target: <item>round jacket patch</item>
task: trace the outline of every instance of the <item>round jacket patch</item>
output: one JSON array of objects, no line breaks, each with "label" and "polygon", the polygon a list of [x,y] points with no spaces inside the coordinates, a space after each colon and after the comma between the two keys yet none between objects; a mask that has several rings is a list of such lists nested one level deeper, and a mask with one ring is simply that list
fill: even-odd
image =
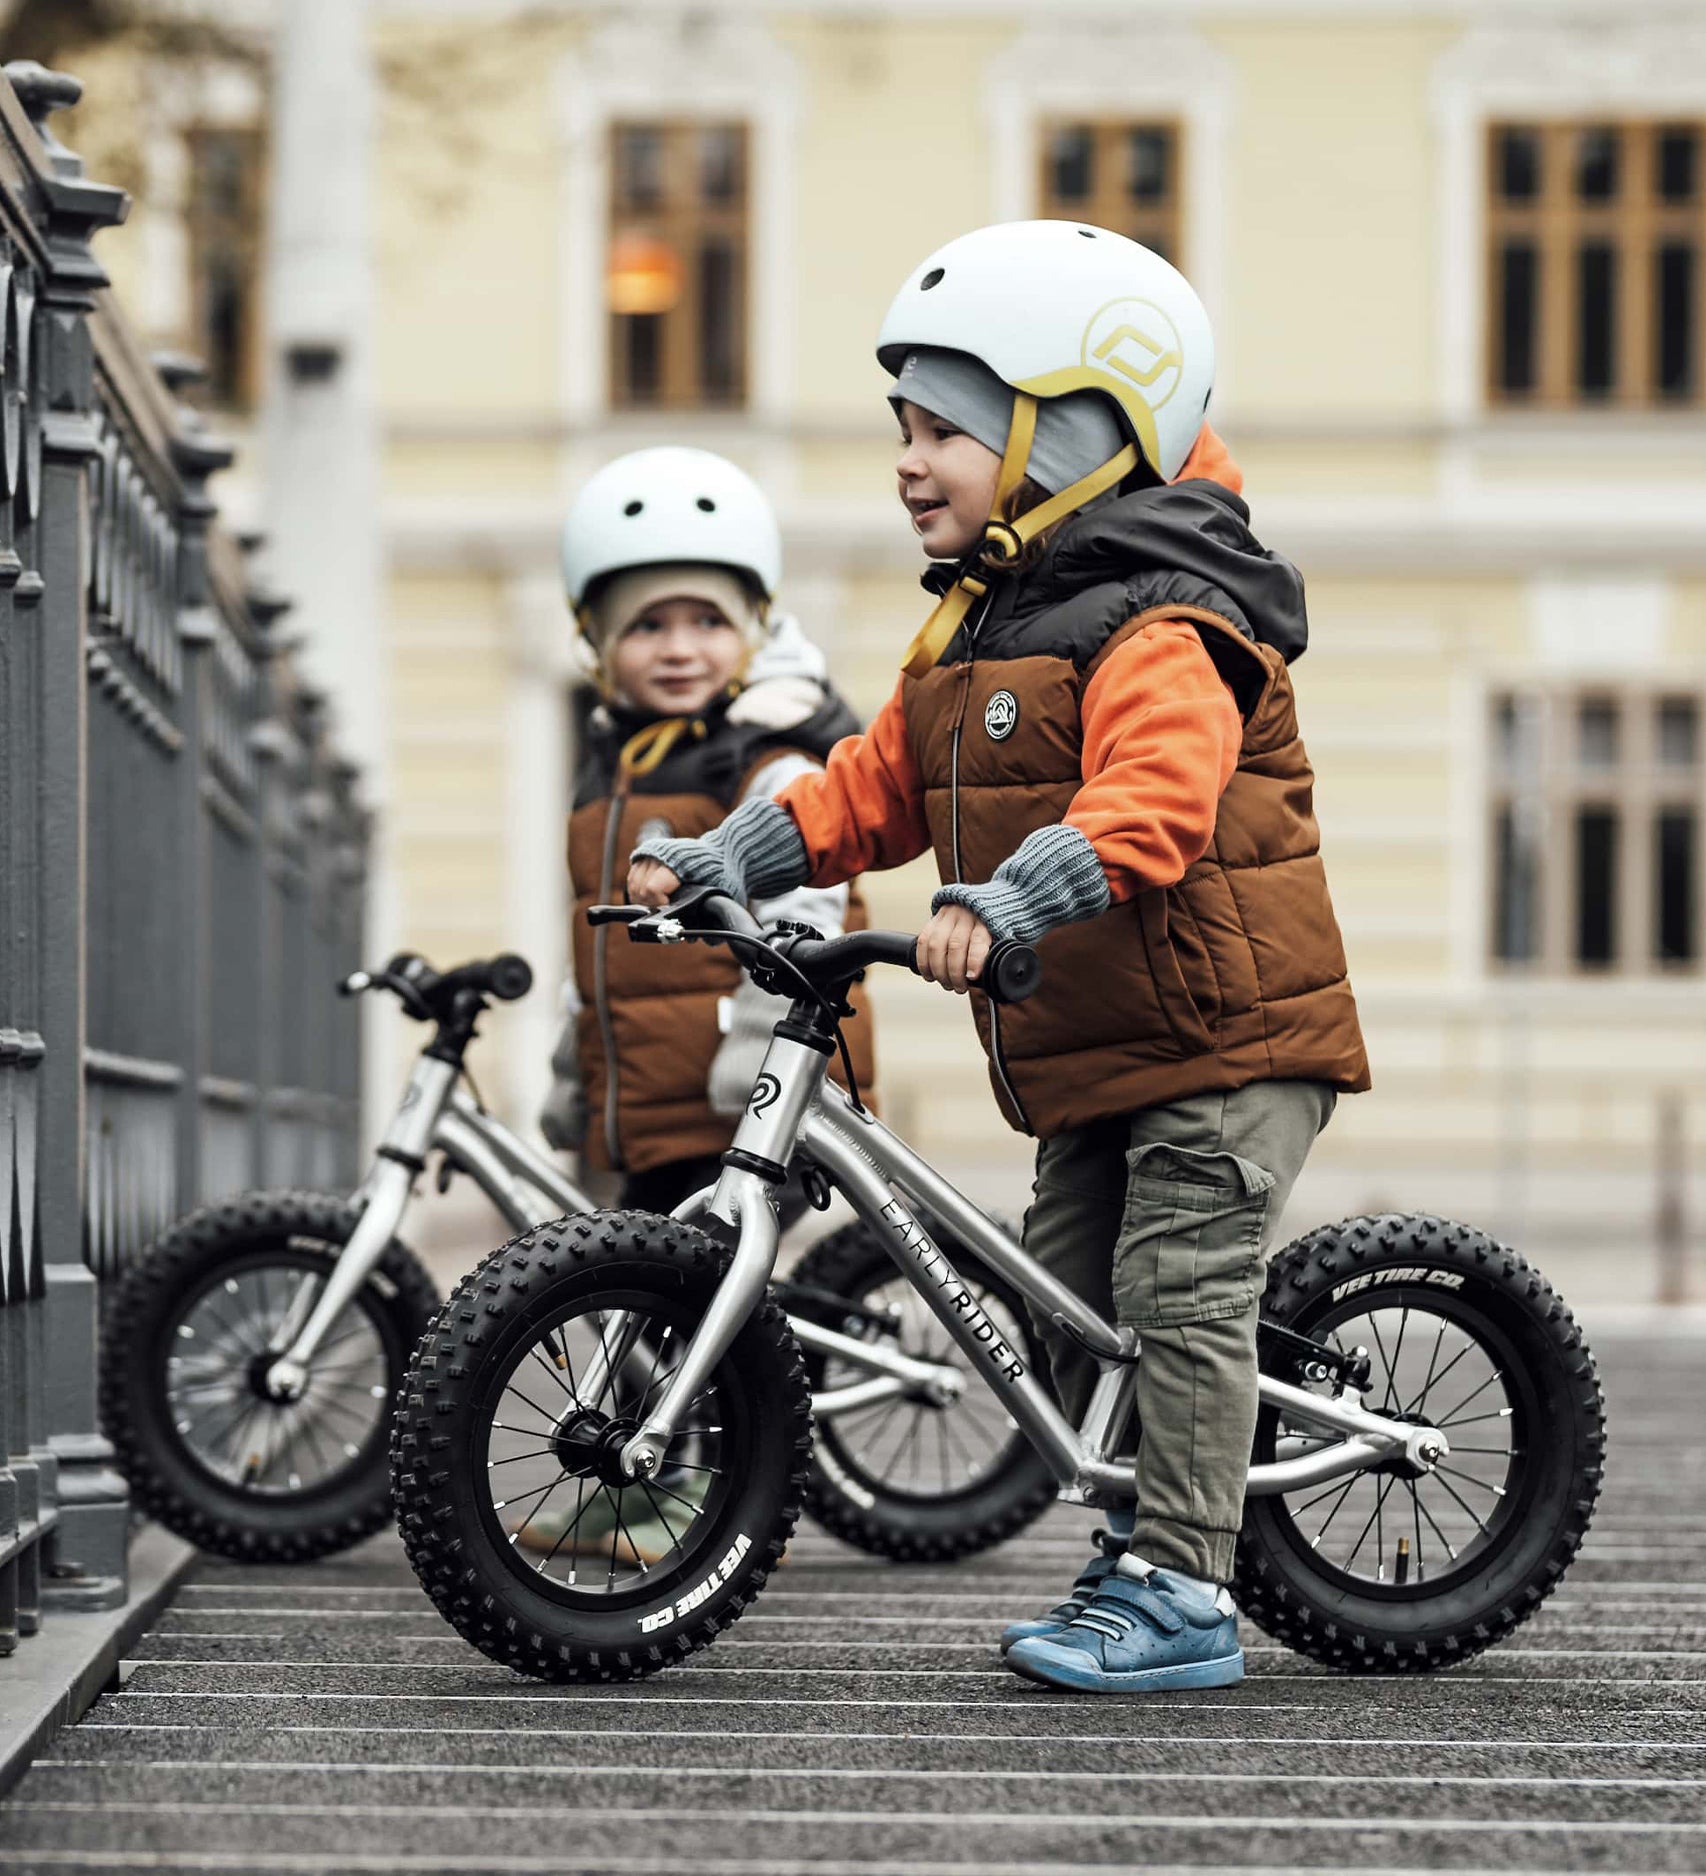
[{"label": "round jacket patch", "polygon": [[984,722],[987,733],[994,740],[1005,740],[1017,725],[1019,713],[1017,700],[1010,691],[1003,689],[994,693],[987,701],[984,713]]}]

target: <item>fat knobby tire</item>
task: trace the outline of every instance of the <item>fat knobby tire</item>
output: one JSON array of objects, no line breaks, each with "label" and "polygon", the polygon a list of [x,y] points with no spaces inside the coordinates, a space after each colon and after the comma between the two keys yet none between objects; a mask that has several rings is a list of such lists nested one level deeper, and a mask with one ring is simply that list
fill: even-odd
[{"label": "fat knobby tire", "polygon": [[[819,1423],[805,1502],[806,1513],[826,1531],[866,1551],[899,1562],[947,1563],[989,1549],[1024,1530],[1055,1502],[1059,1486],[1046,1462],[1015,1427],[1007,1461],[969,1489],[933,1499],[882,1491],[874,1477],[852,1477],[836,1448],[832,1421]],[[868,1225],[856,1219],[815,1243],[789,1275],[795,1283],[859,1301],[875,1287],[899,1274],[892,1255]],[[1037,1343],[1025,1305],[1016,1293],[950,1239],[943,1244],[961,1277],[996,1294],[1015,1320],[1024,1339],[1027,1366],[1046,1377],[1046,1358]],[[822,1380],[823,1358],[807,1357],[814,1384]],[[968,1385],[980,1389],[983,1379],[973,1375]]]},{"label": "fat knobby tire", "polygon": [[692,1226],[644,1212],[608,1212],[567,1219],[529,1231],[493,1253],[460,1284],[420,1342],[393,1425],[393,1478],[397,1519],[411,1566],[447,1622],[489,1658],[532,1676],[558,1681],[611,1682],[635,1680],[679,1661],[712,1641],[749,1607],[780,1558],[799,1515],[811,1445],[810,1393],[801,1352],[783,1311],[767,1296],[745,1323],[713,1378],[723,1402],[737,1407],[750,1433],[750,1450],[734,1489],[677,1567],[654,1569],[641,1587],[610,1609],[544,1589],[483,1518],[485,1401],[515,1351],[565,1318],[579,1300],[602,1293],[651,1296],[663,1307],[703,1315],[727,1266],[728,1252]]},{"label": "fat knobby tire", "polygon": [[[201,1549],[247,1563],[298,1563],[347,1549],[382,1528],[391,1516],[387,1442],[382,1419],[358,1464],[301,1493],[252,1493],[218,1481],[186,1451],[170,1422],[164,1395],[162,1367],[172,1346],[171,1321],[187,1297],[239,1260],[288,1246],[294,1256],[319,1254],[327,1273],[354,1226],[359,1211],[343,1196],[283,1190],[251,1193],[204,1207],[174,1224],[124,1273],[104,1303],[99,1375],[99,1414],[137,1508]],[[403,1377],[410,1351],[440,1303],[435,1285],[413,1253],[393,1239],[364,1289],[387,1359],[386,1387],[393,1396]]]},{"label": "fat knobby tire", "polygon": [[1272,1259],[1263,1310],[1273,1321],[1305,1331],[1356,1278],[1367,1301],[1379,1283],[1409,1281],[1412,1270],[1438,1271],[1457,1282],[1449,1294],[1500,1332],[1515,1350],[1539,1401],[1537,1436],[1525,1456],[1528,1505],[1484,1552],[1467,1579],[1444,1585],[1436,1596],[1360,1594],[1326,1580],[1285,1536],[1272,1498],[1248,1499],[1232,1589],[1240,1607],[1273,1638],[1328,1666],[1364,1673],[1420,1673],[1457,1665],[1503,1640],[1556,1589],[1584,1541],[1601,1487],[1606,1436],[1602,1393],[1594,1361],[1570,1312],[1544,1277],[1517,1253],[1469,1227],[1432,1217],[1389,1214],[1354,1218],[1313,1231]]}]

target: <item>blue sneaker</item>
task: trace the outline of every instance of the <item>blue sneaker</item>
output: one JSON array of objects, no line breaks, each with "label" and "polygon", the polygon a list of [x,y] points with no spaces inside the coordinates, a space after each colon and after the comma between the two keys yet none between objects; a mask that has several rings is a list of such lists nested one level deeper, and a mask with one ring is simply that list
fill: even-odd
[{"label": "blue sneaker", "polygon": [[1025,1678],[1052,1688],[1091,1692],[1144,1692],[1227,1687],[1243,1679],[1244,1657],[1238,1642],[1236,1613],[1227,1592],[1129,1558],[1105,1574],[1082,1611],[1055,1633],[1016,1641],[1006,1653],[1007,1664]]},{"label": "blue sneaker", "polygon": [[1126,1550],[1129,1533],[1099,1529],[1092,1535],[1097,1550],[1078,1575],[1067,1597],[1041,1617],[1017,1621],[1002,1631],[999,1647],[1004,1657],[1017,1641],[1054,1636],[1064,1630],[1088,1605],[1104,1581],[1113,1571]]}]

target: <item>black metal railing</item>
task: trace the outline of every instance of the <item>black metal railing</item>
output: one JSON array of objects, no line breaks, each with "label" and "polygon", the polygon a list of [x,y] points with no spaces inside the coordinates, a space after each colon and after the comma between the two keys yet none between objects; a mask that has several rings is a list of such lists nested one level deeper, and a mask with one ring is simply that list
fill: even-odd
[{"label": "black metal railing", "polygon": [[17,64],[0,81],[0,957],[0,1655],[39,1625],[43,1607],[108,1607],[124,1599],[128,1504],[94,1417],[94,1359],[100,1284],[169,1220],[200,1202],[257,1184],[347,1185],[356,1173],[359,1068],[355,1027],[335,1004],[334,982],[359,962],[367,841],[354,770],[329,748],[323,702],[304,683],[274,632],[284,606],[254,585],[242,546],[222,528],[206,483],[231,458],[176,396],[188,373],[182,361],[151,361],[109,295],[89,239],[126,211],[123,192],[88,181],[47,120],[80,93],[75,79]]}]

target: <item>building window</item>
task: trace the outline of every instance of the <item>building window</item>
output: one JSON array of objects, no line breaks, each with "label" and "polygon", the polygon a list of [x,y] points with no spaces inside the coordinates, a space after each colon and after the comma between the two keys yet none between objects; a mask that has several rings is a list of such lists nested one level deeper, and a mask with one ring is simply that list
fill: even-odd
[{"label": "building window", "polygon": [[749,226],[748,135],[745,125],[725,123],[623,122],[610,128],[611,187],[606,292],[610,320],[611,402],[614,407],[677,409],[740,406],[746,397]]},{"label": "building window", "polygon": [[1495,405],[1520,408],[1662,408],[1701,405],[1706,381],[1706,297],[1701,276],[1706,244],[1706,125],[1697,122],[1499,123],[1488,131],[1489,239],[1488,396]]},{"label": "building window", "polygon": [[1180,130],[1174,123],[1074,119],[1046,122],[1042,127],[1039,200],[1044,217],[1086,222],[1122,233],[1141,242],[1182,268],[1180,229]]},{"label": "building window", "polygon": [[207,397],[217,407],[233,410],[251,409],[259,397],[261,348],[259,322],[264,196],[263,148],[259,131],[248,128],[204,128],[189,132],[190,179],[188,209],[191,277],[192,347],[207,366]]},{"label": "building window", "polygon": [[1608,689],[1561,692],[1506,692],[1493,697],[1491,723],[1491,955],[1498,964],[1552,971],[1643,973],[1697,970],[1701,961],[1703,896],[1700,836],[1706,781],[1702,760],[1702,697],[1697,693]]}]

